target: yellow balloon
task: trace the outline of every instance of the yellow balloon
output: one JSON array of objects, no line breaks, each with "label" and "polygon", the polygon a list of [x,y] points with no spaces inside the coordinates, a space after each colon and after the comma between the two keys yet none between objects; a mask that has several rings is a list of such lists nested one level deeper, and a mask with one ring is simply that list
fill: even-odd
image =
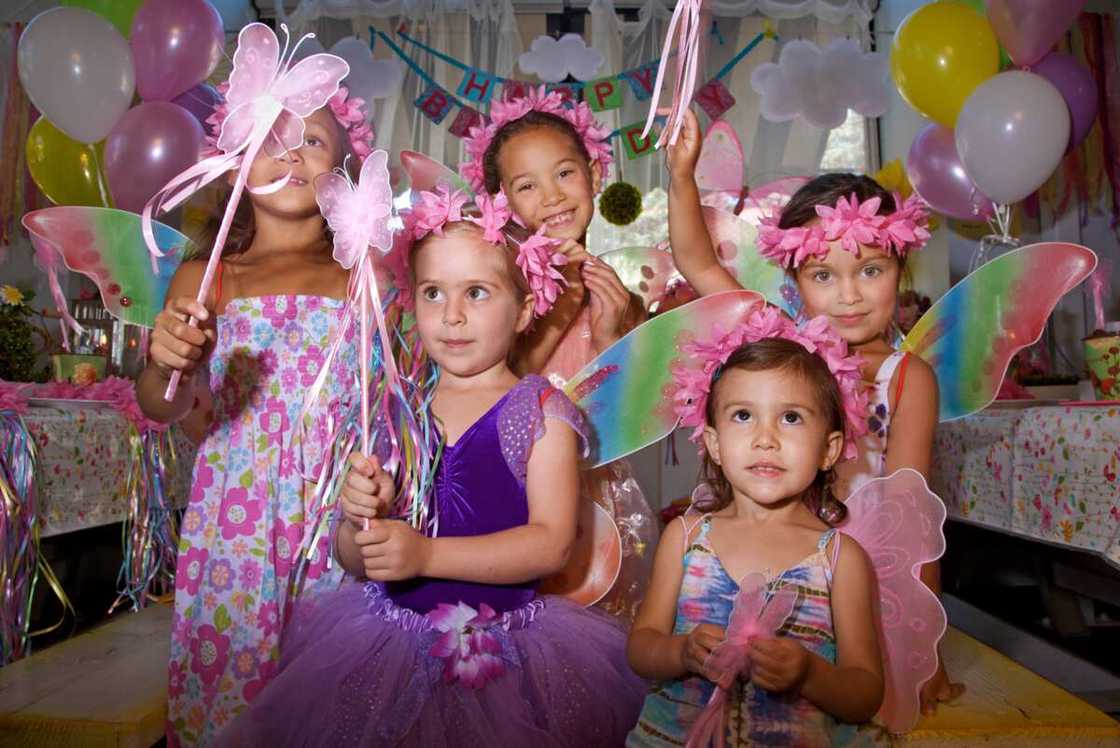
[{"label": "yellow balloon", "polygon": [[986,18],[964,3],[951,0],[941,0],[917,9],[904,19],[894,37],[890,57],[892,77],[902,97],[921,114],[950,128],[954,127],[957,116],[965,100],[979,84],[999,71],[999,44]]},{"label": "yellow balloon", "polygon": [[35,183],[48,199],[58,205],[75,205],[101,207],[111,207],[108,186],[102,172],[104,142],[85,144],[74,140],[59,130],[44,117],[40,117],[31,127],[26,145],[27,166]]}]

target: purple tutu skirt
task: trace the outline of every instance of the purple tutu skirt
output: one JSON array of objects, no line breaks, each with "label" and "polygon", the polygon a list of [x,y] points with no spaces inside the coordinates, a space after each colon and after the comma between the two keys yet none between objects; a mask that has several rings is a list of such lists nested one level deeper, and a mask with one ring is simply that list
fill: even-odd
[{"label": "purple tutu skirt", "polygon": [[445,616],[421,615],[397,605],[385,595],[380,585],[356,583],[297,607],[284,635],[279,672],[252,704],[218,738],[216,745],[378,746],[531,748],[621,746],[638,717],[648,685],[630,670],[625,654],[626,634],[613,618],[596,610],[582,608],[562,598],[543,597],[477,625],[448,634]]}]

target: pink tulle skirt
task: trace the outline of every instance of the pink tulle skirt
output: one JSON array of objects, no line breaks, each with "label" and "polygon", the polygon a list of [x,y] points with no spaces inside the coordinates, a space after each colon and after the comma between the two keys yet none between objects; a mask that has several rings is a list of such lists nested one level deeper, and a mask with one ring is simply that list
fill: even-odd
[{"label": "pink tulle skirt", "polygon": [[430,618],[395,605],[376,584],[353,583],[296,609],[282,642],[280,671],[248,709],[219,736],[216,745],[377,746],[534,748],[621,745],[637,719],[647,687],[630,669],[625,656],[626,634],[614,619],[600,611],[582,608],[558,597],[540,597],[523,608],[502,615],[487,651],[501,664],[478,688],[446,677],[447,659],[430,654],[441,633],[433,627]]}]

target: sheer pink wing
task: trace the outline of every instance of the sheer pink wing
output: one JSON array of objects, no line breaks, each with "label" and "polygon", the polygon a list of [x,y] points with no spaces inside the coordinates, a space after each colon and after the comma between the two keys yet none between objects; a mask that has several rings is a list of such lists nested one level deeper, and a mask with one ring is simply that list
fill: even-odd
[{"label": "sheer pink wing", "polygon": [[315,180],[316,199],[321,212],[334,235],[334,259],[345,269],[353,268],[371,244],[385,254],[392,246],[392,232],[389,227],[392,197],[388,182],[387,155],[385,151],[379,150],[371,154],[362,167],[357,187],[353,186],[347,177],[335,172],[321,174]]},{"label": "sheer pink wing", "polygon": [[383,150],[375,150],[363,163],[356,192],[368,216],[369,224],[368,243],[376,248],[383,254],[389,253],[393,244],[393,233],[389,226],[392,210],[393,197],[388,166],[388,154]]},{"label": "sheer pink wing", "polygon": [[947,513],[940,499],[930,491],[922,475],[911,469],[901,469],[888,477],[874,479],[857,490],[847,501],[849,518],[841,530],[860,544],[869,555],[876,573],[880,611],[880,641],[884,659],[885,695],[877,718],[893,733],[904,733],[915,725],[919,717],[919,693],[921,686],[936,672],[938,643],[946,630],[946,615],[937,597],[919,578],[920,566],[940,558],[945,549],[943,526]]},{"label": "sheer pink wing", "polygon": [[238,43],[233,58],[233,66],[229,80],[229,88],[225,96],[230,113],[223,122],[217,146],[223,151],[229,153],[244,143],[251,133],[255,120],[253,102],[268,89],[278,71],[280,50],[276,34],[267,26],[260,23],[251,23],[243,28],[238,36]]},{"label": "sheer pink wing", "polygon": [[329,53],[318,53],[300,60],[282,75],[273,87],[273,93],[288,111],[301,118],[306,117],[326,104],[327,100],[336,93],[342,80],[349,72],[349,65],[341,58]]},{"label": "sheer pink wing", "polygon": [[316,197],[321,212],[333,234],[333,257],[344,269],[352,269],[369,246],[362,223],[363,206],[359,193],[355,192],[347,178],[339,174],[331,172],[319,175],[314,182]]},{"label": "sheer pink wing", "polygon": [[736,199],[744,182],[744,155],[742,145],[734,128],[727,121],[717,120],[709,128],[704,137],[696,168],[696,183],[701,191],[724,191],[732,193]]}]

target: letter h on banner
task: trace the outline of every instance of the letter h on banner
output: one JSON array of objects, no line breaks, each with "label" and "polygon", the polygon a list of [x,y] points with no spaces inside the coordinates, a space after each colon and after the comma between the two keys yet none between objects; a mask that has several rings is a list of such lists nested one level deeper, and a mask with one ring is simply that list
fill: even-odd
[{"label": "letter h on banner", "polygon": [[483,71],[470,67],[465,73],[457,90],[457,95],[470,101],[477,103],[485,104],[489,102],[498,82],[496,78]]}]

